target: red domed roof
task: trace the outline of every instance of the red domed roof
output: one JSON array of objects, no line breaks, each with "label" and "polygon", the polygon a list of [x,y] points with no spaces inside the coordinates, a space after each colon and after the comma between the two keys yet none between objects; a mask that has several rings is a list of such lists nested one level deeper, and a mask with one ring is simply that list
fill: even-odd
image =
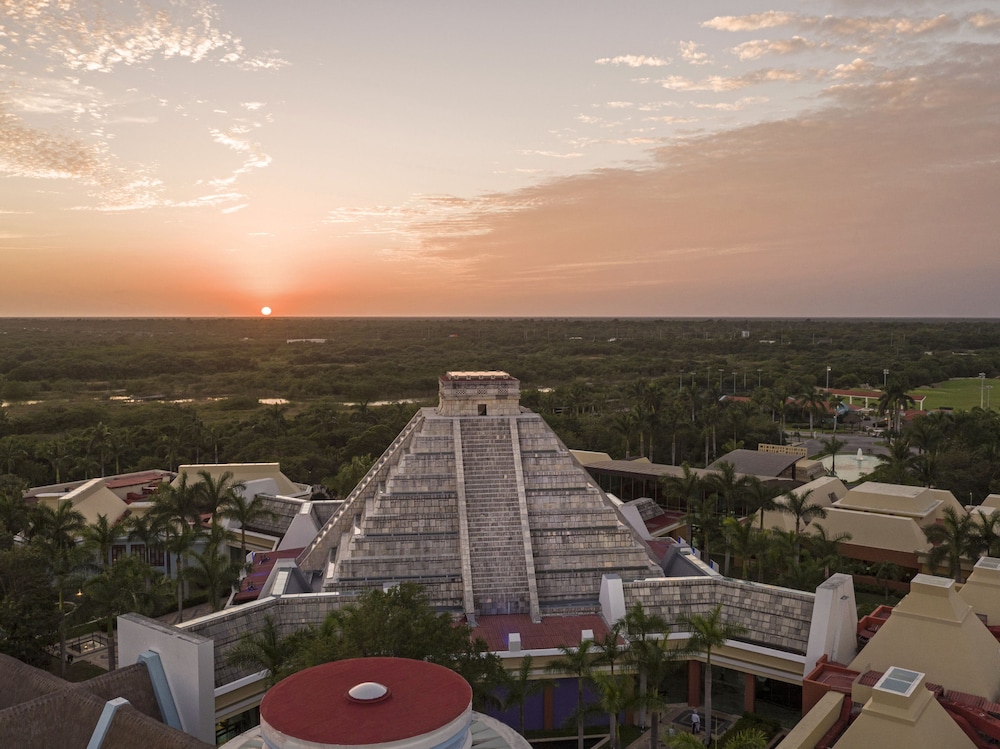
[{"label": "red domed roof", "polygon": [[[442,666],[421,661],[395,658],[363,658],[332,662],[308,669],[286,678],[267,692],[261,704],[261,722],[287,736],[310,742],[335,746],[380,744],[419,736],[441,728],[457,718],[471,706],[472,689],[460,675]],[[387,689],[386,693],[368,688],[354,691],[363,698],[351,697],[350,690],[366,683],[381,685]],[[375,694],[376,698],[364,699],[365,694]]]}]

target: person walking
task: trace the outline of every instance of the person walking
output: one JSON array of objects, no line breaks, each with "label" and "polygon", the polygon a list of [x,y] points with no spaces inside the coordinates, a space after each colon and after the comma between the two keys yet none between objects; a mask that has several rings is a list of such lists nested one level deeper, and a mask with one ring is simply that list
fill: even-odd
[{"label": "person walking", "polygon": [[696,708],[692,712],[691,716],[692,734],[700,734],[701,730],[701,718]]}]

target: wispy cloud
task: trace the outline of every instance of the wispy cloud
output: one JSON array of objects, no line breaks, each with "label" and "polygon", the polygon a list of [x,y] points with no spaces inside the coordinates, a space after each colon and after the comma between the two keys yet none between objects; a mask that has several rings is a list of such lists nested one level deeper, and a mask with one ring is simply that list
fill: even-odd
[{"label": "wispy cloud", "polygon": [[717,30],[737,32],[756,31],[789,25],[798,18],[795,14],[773,10],[762,13],[750,14],[742,16],[718,16],[702,23],[703,27]]},{"label": "wispy cloud", "polygon": [[[571,301],[591,288],[634,315],[664,310],[663,305],[643,306],[655,299],[674,299],[673,314],[789,314],[788,301],[817,310],[817,300],[830,299],[826,314],[846,313],[829,292],[829,277],[801,277],[777,304],[763,303],[759,290],[805,255],[865,266],[866,274],[851,281],[867,302],[854,304],[852,314],[885,314],[904,307],[903,296],[925,286],[926,274],[943,272],[936,259],[941,247],[948,247],[956,267],[974,267],[994,278],[1000,266],[993,249],[1000,222],[992,205],[1000,184],[1000,156],[995,137],[1000,98],[1000,45],[943,47],[939,57],[892,69],[859,58],[809,75],[813,82],[835,81],[825,92],[826,104],[775,122],[763,122],[667,145],[657,151],[655,163],[566,177],[492,199],[513,210],[489,212],[490,201],[453,206],[455,214],[410,225],[410,254],[460,264],[467,287],[529,300],[540,294],[561,309],[585,310]],[[728,78],[673,81],[676,88],[725,91],[745,86],[748,80],[799,80],[795,72],[774,70]],[[968,308],[944,289],[926,295],[926,308],[942,315]],[[705,283],[714,289],[710,306],[703,300]],[[887,274],[896,280],[891,291],[881,281]],[[759,99],[748,96],[739,103],[746,107]],[[476,231],[450,231],[458,225]]]},{"label": "wispy cloud", "polygon": [[771,40],[767,39],[753,40],[739,44],[731,50],[741,60],[746,61],[755,60],[768,55],[786,55],[799,53],[815,49],[821,45],[800,36],[794,36],[788,39]]},{"label": "wispy cloud", "polygon": [[670,76],[659,81],[660,85],[664,88],[675,91],[701,91],[720,92],[733,91],[764,84],[800,82],[806,78],[806,73],[800,70],[768,68],[732,76],[726,76],[716,75],[696,80],[681,76]]},{"label": "wispy cloud", "polygon": [[603,65],[624,66],[632,68],[647,67],[660,67],[669,65],[671,61],[668,59],[655,56],[639,55],[621,55],[619,56],[602,58],[595,60],[596,64]]},{"label": "wispy cloud", "polygon": [[[56,8],[50,0],[2,0],[3,20],[0,30],[0,71],[13,71],[0,76],[0,174],[31,179],[60,179],[75,183],[93,202],[68,206],[75,210],[119,211],[155,207],[181,207],[197,201],[197,197],[166,197],[158,148],[124,148],[125,128],[161,124],[168,117],[205,120],[214,141],[243,155],[242,163],[217,185],[224,188],[241,175],[270,164],[272,159],[249,133],[260,124],[227,113],[238,105],[246,116],[263,109],[265,103],[253,100],[222,106],[197,96],[187,102],[156,94],[159,80],[152,77],[147,85],[118,88],[118,74],[130,67],[130,82],[168,62],[243,70],[277,69],[284,63],[272,53],[252,54],[237,36],[224,29],[217,7],[207,0],[59,0]],[[227,125],[207,124],[214,118],[231,120]],[[194,178],[186,184],[210,181]]]},{"label": "wispy cloud", "polygon": [[679,53],[682,60],[692,65],[703,65],[710,64],[712,61],[708,54],[699,50],[701,46],[694,41],[679,42]]}]

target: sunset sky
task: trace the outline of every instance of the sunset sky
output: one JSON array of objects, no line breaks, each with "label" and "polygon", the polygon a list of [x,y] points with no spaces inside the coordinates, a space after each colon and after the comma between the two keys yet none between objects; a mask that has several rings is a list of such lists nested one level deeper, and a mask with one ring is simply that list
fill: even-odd
[{"label": "sunset sky", "polygon": [[0,0],[0,316],[256,316],[266,304],[278,315],[615,316],[1000,316],[1000,5],[994,0],[785,2],[698,0],[419,1],[263,0]]}]

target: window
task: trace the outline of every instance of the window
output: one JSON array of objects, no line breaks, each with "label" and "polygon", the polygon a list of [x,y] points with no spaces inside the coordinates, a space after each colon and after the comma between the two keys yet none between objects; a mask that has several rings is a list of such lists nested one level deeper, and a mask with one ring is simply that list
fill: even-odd
[{"label": "window", "polygon": [[482,416],[486,416],[487,414],[487,405],[485,404],[479,404],[478,407],[478,415]]},{"label": "window", "polygon": [[126,551],[126,544],[114,544],[111,549],[111,559],[112,563],[116,562],[119,558],[125,555]]}]

